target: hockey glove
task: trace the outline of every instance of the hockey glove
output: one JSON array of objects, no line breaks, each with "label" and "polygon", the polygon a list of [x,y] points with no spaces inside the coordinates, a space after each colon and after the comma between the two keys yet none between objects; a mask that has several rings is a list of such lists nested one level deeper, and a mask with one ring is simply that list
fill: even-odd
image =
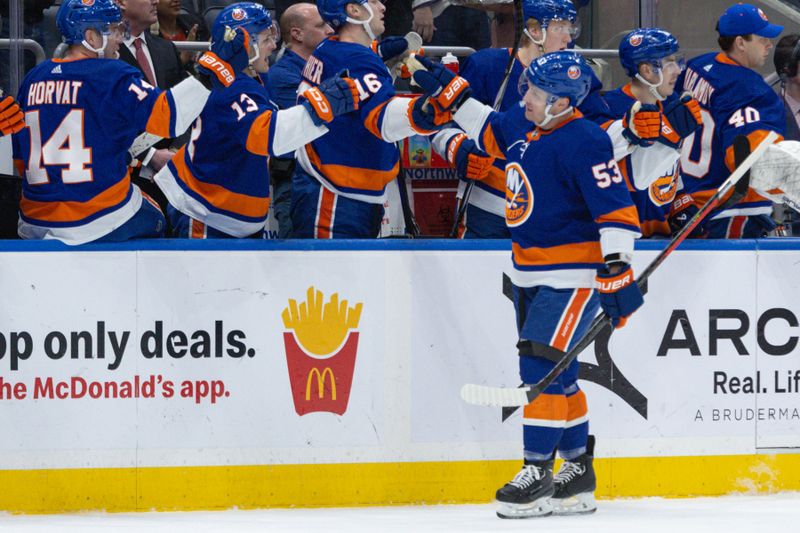
[{"label": "hockey glove", "polygon": [[676,99],[672,102],[664,109],[663,114],[662,134],[659,139],[660,142],[674,148],[679,148],[683,139],[690,135],[702,125],[702,119],[700,107],[698,103],[689,93],[685,93],[680,99]]},{"label": "hockey glove", "polygon": [[447,148],[447,156],[448,162],[456,168],[459,178],[474,180],[482,180],[488,175],[495,158],[490,156],[478,149],[475,142],[467,137],[463,132],[455,135],[448,141]]},{"label": "hockey glove", "polygon": [[414,82],[422,88],[424,93],[430,96],[431,100],[436,102],[442,110],[456,112],[459,106],[473,93],[466,80],[456,75],[441,64],[435,63],[423,56],[415,56],[416,60],[425,68],[417,70],[413,74]]},{"label": "hockey glove", "polygon": [[198,60],[197,70],[200,75],[199,79],[209,88],[220,86],[229,87],[233,82],[237,74],[243,71],[249,64],[249,55],[250,45],[248,33],[241,28],[231,29],[227,27],[223,40],[216,42],[212,42],[210,51],[204,53]]},{"label": "hockey glove", "polygon": [[406,52],[408,48],[408,42],[405,37],[395,36],[391,37],[387,37],[378,42],[373,40],[373,49],[381,58],[384,62],[392,59]]},{"label": "hockey glove", "polygon": [[633,269],[627,264],[618,272],[612,274],[606,265],[598,270],[596,279],[600,302],[603,311],[610,317],[615,328],[620,328],[624,326],[627,320],[643,303],[643,296],[634,279]]},{"label": "hockey glove", "polygon": [[421,96],[413,99],[411,106],[411,125],[420,135],[429,135],[442,129],[445,125],[453,120],[452,115],[449,111],[443,110],[435,100]]},{"label": "hockey glove", "polygon": [[[690,195],[684,193],[677,196],[673,202],[671,207],[671,211],[668,217],[668,222],[673,236],[677,233],[685,226],[688,221],[692,219],[699,210],[696,204]],[[700,239],[707,237],[707,231],[702,221],[695,227],[689,235],[689,238]]]},{"label": "hockey glove", "polygon": [[0,103],[0,135],[7,135],[19,132],[25,127],[24,116],[19,104],[12,96],[6,96]]},{"label": "hockey glove", "polygon": [[354,80],[347,77],[347,71],[343,70],[336,75],[323,81],[319,86],[304,91],[301,95],[305,100],[301,105],[305,106],[314,123],[318,126],[332,121],[335,117],[358,109],[360,101],[358,88]]},{"label": "hockey glove", "polygon": [[659,137],[661,130],[661,114],[657,105],[653,104],[642,104],[637,101],[628,111],[622,119],[623,131],[623,135],[631,144],[644,147],[653,145]]}]

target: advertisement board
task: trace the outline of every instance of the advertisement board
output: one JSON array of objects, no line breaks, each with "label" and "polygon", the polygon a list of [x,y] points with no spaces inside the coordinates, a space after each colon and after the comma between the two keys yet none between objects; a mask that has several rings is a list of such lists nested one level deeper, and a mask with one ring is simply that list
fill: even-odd
[{"label": "advertisement board", "polygon": [[[119,476],[131,469],[139,477],[134,508],[154,500],[176,508],[242,506],[243,490],[253,506],[284,505],[312,468],[350,479],[351,489],[324,478],[308,505],[388,503],[387,482],[401,501],[481,501],[492,496],[491,486],[514,472],[521,455],[520,413],[463,404],[458,393],[464,383],[519,386],[515,322],[506,275],[511,256],[503,241],[421,243],[278,244],[196,245],[188,249],[91,247],[86,251],[40,251],[22,246],[0,253],[4,302],[0,315],[0,479],[36,492],[43,474],[72,483],[78,475],[92,491],[91,475]],[[673,254],[650,279],[645,304],[622,329],[604,334],[580,357],[582,385],[589,399],[591,433],[596,434],[601,496],[704,493],[795,488],[800,462],[791,451],[800,446],[800,386],[798,245],[763,250],[752,244],[706,249],[696,245]],[[200,504],[186,495],[178,502],[165,497],[166,488],[192,478],[206,483],[212,472],[240,488]],[[33,509],[16,492],[0,498],[0,508],[12,510],[98,508],[98,502],[50,503],[43,496]],[[746,473],[738,478],[685,484],[686,472],[722,462]],[[436,492],[456,472],[473,481],[454,493]],[[656,244],[638,250],[633,268],[639,272],[656,256]],[[662,480],[633,480],[642,466],[667,472]],[[132,505],[114,500],[101,508],[128,509]],[[768,476],[768,486],[753,478],[754,471]],[[379,490],[367,497],[359,481]]]}]

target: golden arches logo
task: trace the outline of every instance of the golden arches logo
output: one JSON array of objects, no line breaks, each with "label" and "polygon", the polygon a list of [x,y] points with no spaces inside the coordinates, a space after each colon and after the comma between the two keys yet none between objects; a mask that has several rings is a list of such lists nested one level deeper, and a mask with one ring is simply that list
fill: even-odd
[{"label": "golden arches logo", "polygon": [[336,400],[336,379],[333,375],[333,370],[326,366],[321,373],[317,367],[312,368],[308,374],[308,378],[306,381],[306,401],[311,401],[311,378],[317,375],[317,398],[321,399],[325,397],[325,376],[331,376],[331,400]]},{"label": "golden arches logo", "polygon": [[[356,366],[359,337],[358,327],[363,303],[350,306],[348,300],[339,298],[338,292],[331,294],[327,302],[322,292],[312,286],[307,289],[305,301],[288,300],[289,305],[282,311],[282,320],[286,329],[283,335],[289,379],[295,410],[299,416],[322,411],[343,415],[347,409]],[[313,389],[316,385],[316,395]]]}]

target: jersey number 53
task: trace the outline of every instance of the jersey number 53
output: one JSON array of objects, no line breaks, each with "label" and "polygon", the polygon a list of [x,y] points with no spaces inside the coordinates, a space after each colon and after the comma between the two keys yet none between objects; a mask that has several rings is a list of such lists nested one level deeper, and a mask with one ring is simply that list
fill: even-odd
[{"label": "jersey number 53", "polygon": [[602,163],[592,166],[592,172],[596,181],[596,185],[600,188],[607,188],[613,183],[621,183],[623,179],[616,161],[613,159],[606,163]]}]

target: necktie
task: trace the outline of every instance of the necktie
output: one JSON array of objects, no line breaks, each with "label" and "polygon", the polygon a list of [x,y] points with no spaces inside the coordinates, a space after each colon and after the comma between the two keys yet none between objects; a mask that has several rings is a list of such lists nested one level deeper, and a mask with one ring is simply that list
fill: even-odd
[{"label": "necktie", "polygon": [[142,48],[142,38],[136,38],[134,41],[134,46],[136,50],[136,59],[149,83],[155,87],[157,84],[151,68],[146,56]]}]

